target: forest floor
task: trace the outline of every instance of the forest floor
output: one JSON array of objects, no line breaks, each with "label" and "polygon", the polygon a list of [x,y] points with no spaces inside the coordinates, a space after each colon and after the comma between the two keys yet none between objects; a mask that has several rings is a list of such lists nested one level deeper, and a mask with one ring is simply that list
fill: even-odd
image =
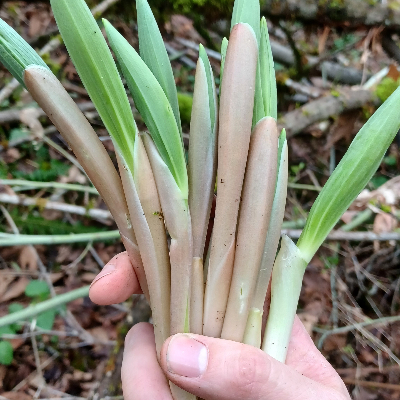
[{"label": "forest floor", "polygon": [[[0,285],[0,317],[44,299],[89,285],[106,262],[124,248],[117,238],[96,242],[95,233],[116,230],[115,225],[105,205],[96,193],[66,144],[26,91],[14,84],[9,73],[0,66]],[[388,151],[377,173],[343,217],[308,267],[305,275],[298,313],[320,349],[341,375],[354,398],[359,400],[400,399],[400,226],[400,158],[398,137]],[[349,23],[345,21],[322,25],[318,21],[303,23],[275,15],[269,23],[278,84],[280,125],[287,128],[289,151],[289,187],[283,231],[293,238],[298,238],[314,200],[360,128],[379,106],[400,83],[400,74],[398,69],[400,36],[395,29],[389,31],[379,24]],[[113,306],[96,306],[87,297],[75,300],[62,309],[43,314],[33,321],[0,330],[0,399],[17,400],[61,398],[66,399],[121,399],[120,370],[124,335],[133,323],[150,320],[150,310],[142,296],[134,296],[128,302]],[[37,49],[91,122],[111,157],[115,160],[113,145],[88,96],[64,47],[57,38],[57,27],[47,2],[6,1],[1,4],[0,15]],[[182,93],[181,108],[185,142],[188,138],[191,102],[198,44],[203,43],[209,50],[209,57],[217,78],[220,70],[219,45],[229,26],[229,21],[206,22],[197,16],[169,13],[164,19],[162,30],[172,62],[178,90]],[[134,14],[122,18],[118,10],[118,0],[100,2],[105,9],[97,13],[105,15],[136,48],[137,36]],[[72,233],[93,235],[83,243],[38,244],[22,243],[16,234],[36,236],[45,235],[55,237]],[[3,342],[11,343],[12,355],[1,352]],[[139,128],[145,128],[138,114],[134,111]],[[4,233],[14,234],[12,246]],[[3,365],[1,357],[12,357]],[[77,191],[73,184],[82,185]]]}]

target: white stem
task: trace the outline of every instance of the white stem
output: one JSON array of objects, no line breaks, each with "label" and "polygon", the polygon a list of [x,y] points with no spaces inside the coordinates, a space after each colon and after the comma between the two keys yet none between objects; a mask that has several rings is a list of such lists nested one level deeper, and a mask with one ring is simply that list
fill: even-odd
[{"label": "white stem", "polygon": [[143,138],[146,150],[151,164],[160,198],[163,213],[167,229],[171,237],[170,255],[171,269],[171,334],[189,331],[191,280],[192,258],[192,235],[190,214],[188,205],[188,201],[184,197],[168,167],[162,159],[153,142],[149,135],[144,134]]},{"label": "white stem", "polygon": [[288,150],[286,141],[285,141],[281,155],[276,188],[275,195],[272,207],[271,217],[265,242],[263,256],[260,269],[257,280],[257,283],[252,304],[252,307],[262,310],[268,288],[274,262],[281,234],[281,228],[284,216],[287,193],[288,169]]},{"label": "white stem", "polygon": [[149,290],[152,308],[152,314],[154,322],[154,329],[157,352],[158,357],[160,355],[161,347],[166,338],[169,336],[168,327],[168,319],[166,322],[164,317],[163,308],[160,303],[165,300],[159,287],[160,283],[158,277],[158,272],[160,268],[158,265],[157,253],[152,235],[144,211],[140,202],[136,186],[131,172],[126,163],[117,152],[117,157],[120,168],[121,178],[123,186],[138,244],[146,275],[147,282]]},{"label": "white stem", "polygon": [[243,339],[244,344],[252,345],[253,347],[260,348],[261,344],[262,317],[263,311],[255,308],[251,308],[249,314],[247,322],[246,328]]},{"label": "white stem", "polygon": [[271,304],[264,337],[262,348],[265,352],[274,358],[283,363],[285,362],[298,302],[302,285],[302,281],[307,263],[301,256],[300,251],[290,238],[284,235],[281,242],[281,248],[276,259],[272,276]]},{"label": "white stem", "polygon": [[203,326],[203,333],[208,336],[215,337],[220,337],[227,304],[232,273],[235,249],[235,240],[239,208],[250,140],[252,121],[252,113],[254,102],[254,91],[258,51],[257,41],[253,30],[246,24],[238,23],[232,30],[228,47],[224,69],[224,77],[222,83],[219,115],[220,121],[218,144],[218,175],[217,200],[213,236],[210,255],[204,305]]},{"label": "white stem", "polygon": [[263,254],[265,240],[270,219],[275,190],[277,176],[278,136],[279,136],[276,121],[270,117],[266,117],[257,123],[252,133],[240,208],[233,273],[223,327],[220,338],[242,342],[257,279]]}]

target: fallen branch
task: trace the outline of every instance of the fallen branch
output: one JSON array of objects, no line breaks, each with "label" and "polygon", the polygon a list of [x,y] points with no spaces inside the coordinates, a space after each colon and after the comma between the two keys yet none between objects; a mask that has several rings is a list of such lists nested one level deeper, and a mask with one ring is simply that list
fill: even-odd
[{"label": "fallen branch", "polygon": [[86,186],[78,184],[71,184],[56,182],[43,182],[31,181],[15,179],[0,179],[0,185],[6,185],[13,186],[14,190],[21,189],[21,186],[25,190],[30,190],[39,188],[40,189],[44,188],[55,189],[59,189],[71,191],[86,192],[92,194],[98,195],[98,191],[94,187]]},{"label": "fallen branch", "polygon": [[352,385],[366,387],[378,389],[390,390],[395,391],[400,391],[400,385],[396,384],[384,383],[380,382],[368,381],[361,381],[356,379],[348,378],[343,378],[343,382],[348,385]]},{"label": "fallen branch", "polygon": [[120,238],[120,232],[117,230],[113,230],[115,231],[78,234],[54,235],[17,235],[4,233],[0,233],[0,247],[13,246],[38,245],[49,245],[64,244],[83,243],[99,241],[108,241],[118,239]]},{"label": "fallen branch", "polygon": [[398,63],[400,63],[400,49],[399,47],[393,39],[391,34],[387,31],[383,33],[382,38],[382,47],[389,56]]},{"label": "fallen branch", "polygon": [[346,22],[346,26],[358,26],[362,25],[371,26],[386,26],[393,30],[400,30],[400,10],[389,6],[390,2],[371,2],[363,0],[343,0],[334,2],[325,0],[319,1],[295,0],[266,0],[263,4],[262,11],[270,16],[288,18],[297,20],[310,21],[320,25],[325,23],[331,26],[333,21],[338,22]]},{"label": "fallen branch", "polygon": [[94,219],[98,220],[102,222],[107,221],[113,221],[111,214],[108,210],[94,209],[88,209],[84,207],[70,204],[51,201],[44,199],[38,199],[34,198],[22,197],[15,195],[11,195],[3,193],[0,193],[0,203],[12,204],[17,205],[38,207],[42,209],[58,211],[84,216],[90,217]]},{"label": "fallen branch", "polygon": [[325,332],[320,338],[318,342],[318,348],[321,349],[326,338],[331,335],[336,334],[341,334],[350,332],[354,330],[359,330],[362,328],[370,328],[397,322],[400,321],[400,316],[394,316],[390,317],[385,317],[378,319],[361,322],[350,325],[343,327],[330,330]]},{"label": "fallen branch", "polygon": [[[2,111],[0,111],[0,124],[19,122],[21,119],[21,112],[28,109],[26,108],[24,109],[13,109]],[[77,104],[81,111],[84,112],[96,110],[92,102],[83,102]],[[40,108],[34,108],[37,112],[36,116],[39,118],[46,116],[45,112]]]},{"label": "fallen branch", "polygon": [[[305,64],[305,66],[312,67],[317,66],[318,71],[323,71],[327,78],[333,81],[351,85],[360,84],[362,79],[362,71],[349,67],[345,67],[337,63],[326,61],[321,62],[319,57],[304,55],[302,60]],[[271,47],[274,60],[282,64],[289,66],[296,66],[296,60],[292,49],[277,42],[271,39],[270,38]],[[192,41],[182,38],[176,38],[177,41],[188,48],[198,51],[199,45]],[[221,54],[210,49],[206,49],[208,56],[216,60],[221,61]]]},{"label": "fallen branch", "polygon": [[[44,245],[76,243],[95,241],[106,241],[120,238],[119,231],[115,230],[113,231],[81,234],[59,235],[17,235],[2,233],[0,233],[0,247],[26,245]],[[359,241],[372,241],[377,240],[381,241],[400,240],[400,233],[393,232],[391,233],[376,234],[371,232],[345,232],[338,230],[333,232],[328,236],[327,240],[340,241],[340,240]],[[298,229],[282,229],[282,234],[285,234],[293,239],[299,239],[302,230]]]},{"label": "fallen branch", "polygon": [[367,103],[375,100],[375,94],[367,90],[347,90],[341,89],[341,93],[337,95],[329,95],[320,99],[310,102],[299,108],[286,114],[278,121],[281,128],[285,127],[289,137],[301,133],[304,129],[313,124],[320,121],[325,120],[333,116],[339,115],[344,111],[356,109],[360,108]]}]

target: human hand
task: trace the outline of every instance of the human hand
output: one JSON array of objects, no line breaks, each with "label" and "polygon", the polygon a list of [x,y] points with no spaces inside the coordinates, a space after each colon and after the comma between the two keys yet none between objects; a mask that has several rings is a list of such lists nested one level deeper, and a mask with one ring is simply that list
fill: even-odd
[{"label": "human hand", "polygon": [[[240,343],[191,334],[178,334],[171,337],[164,343],[161,353],[161,367],[157,360],[153,330],[150,324],[143,323],[135,325],[129,332],[126,338],[122,372],[122,383],[125,400],[139,400],[143,399],[172,400],[167,379],[186,390],[206,400],[324,400],[349,400],[350,396],[340,377],[315,346],[300,320],[296,318],[288,351],[286,365],[278,362],[260,350]],[[90,291],[90,297],[93,302],[102,305],[118,303],[126,300],[131,294],[142,293],[137,279],[126,253],[122,253],[111,260],[93,282]]]}]

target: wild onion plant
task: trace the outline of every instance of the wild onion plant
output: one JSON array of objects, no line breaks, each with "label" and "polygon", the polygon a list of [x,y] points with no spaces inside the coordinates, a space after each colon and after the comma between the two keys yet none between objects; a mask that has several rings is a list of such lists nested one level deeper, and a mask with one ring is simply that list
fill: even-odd
[{"label": "wild onion plant", "polygon": [[[57,79],[33,49],[4,21],[0,21],[0,60],[27,89],[67,141],[113,215],[144,292],[152,308],[157,351],[169,335],[179,332],[192,332],[247,343],[262,349],[280,361],[284,362],[305,268],[340,217],[374,174],[400,126],[400,88],[391,96],[362,128],[313,205],[305,228],[297,245],[284,235],[277,257],[287,193],[288,169],[288,149],[285,131],[279,132],[277,126],[277,92],[274,67],[266,20],[260,18],[259,0],[235,0],[230,37],[223,40],[221,49],[222,63],[218,97],[211,66],[204,48],[200,45],[195,80],[188,163],[185,158],[176,87],[170,62],[158,27],[146,0],[136,0],[140,55],[107,20],[102,22],[108,45],[99,26],[83,0],[51,0],[52,9],[66,47],[86,89],[114,143],[119,169],[118,173],[92,127]],[[122,77],[147,128],[142,134],[137,130]],[[272,299],[264,337],[261,337],[263,306],[272,274]],[[189,399],[194,397],[171,384],[174,399]],[[217,196],[214,221],[209,222],[215,187]]]}]

